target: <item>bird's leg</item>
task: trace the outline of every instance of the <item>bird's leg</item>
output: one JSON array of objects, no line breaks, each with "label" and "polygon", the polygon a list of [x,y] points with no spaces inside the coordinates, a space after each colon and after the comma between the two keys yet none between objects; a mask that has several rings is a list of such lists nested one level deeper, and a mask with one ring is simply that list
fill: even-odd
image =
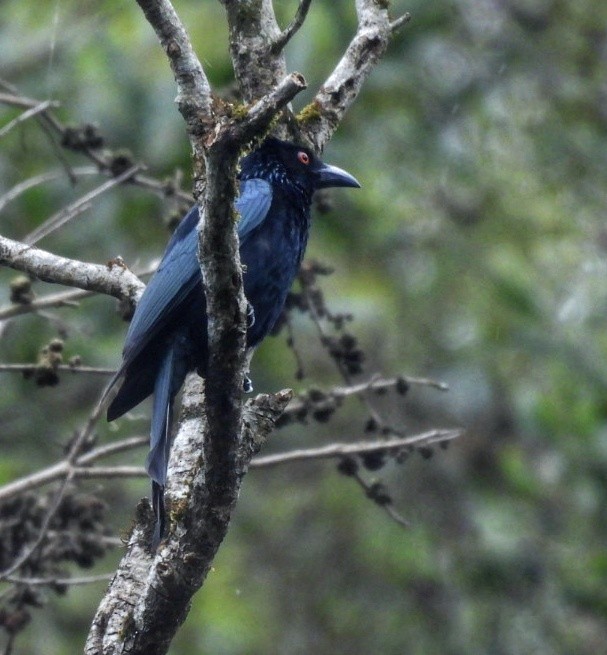
[{"label": "bird's leg", "polygon": [[[245,356],[246,360],[246,371],[244,376],[243,385],[243,393],[253,393],[253,385],[251,380],[249,376],[250,370],[250,364],[255,348],[248,348]],[[252,309],[251,305],[248,306]]]},{"label": "bird's leg", "polygon": [[[246,372],[244,376],[243,385],[243,393],[252,393],[253,389],[253,385],[251,380],[249,376],[250,364],[253,352],[253,349],[249,349],[246,356],[247,360],[247,368]],[[247,301],[247,329],[250,329],[255,323],[255,313],[253,305]]]}]

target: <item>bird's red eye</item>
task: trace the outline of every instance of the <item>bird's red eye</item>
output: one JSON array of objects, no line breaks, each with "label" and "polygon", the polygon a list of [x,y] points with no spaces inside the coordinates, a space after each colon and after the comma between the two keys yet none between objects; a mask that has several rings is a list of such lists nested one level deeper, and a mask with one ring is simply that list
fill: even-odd
[{"label": "bird's red eye", "polygon": [[302,164],[307,165],[310,163],[310,159],[309,155],[305,152],[304,151],[300,151],[297,155],[298,160],[302,163]]}]

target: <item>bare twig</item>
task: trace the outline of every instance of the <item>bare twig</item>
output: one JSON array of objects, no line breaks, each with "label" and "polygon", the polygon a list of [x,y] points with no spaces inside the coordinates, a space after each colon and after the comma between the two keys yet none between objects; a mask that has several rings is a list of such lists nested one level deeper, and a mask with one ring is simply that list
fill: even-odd
[{"label": "bare twig", "polygon": [[94,292],[88,291],[77,290],[48,295],[43,297],[37,298],[28,303],[18,304],[12,304],[4,307],[0,307],[0,321],[15,317],[24,314],[55,307],[79,307],[79,300],[92,296]]},{"label": "bare twig", "polygon": [[78,215],[91,207],[91,202],[96,198],[133,177],[139,171],[141,167],[137,165],[131,167],[123,173],[105,182],[66,207],[55,213],[41,225],[30,233],[24,238],[24,242],[29,245],[33,245],[43,238],[47,236],[61,227]]},{"label": "bare twig", "polygon": [[[66,458],[46,468],[0,487],[0,502],[2,502],[65,477],[71,469],[82,470],[99,459],[136,448],[146,446],[149,442],[149,437],[133,437],[111,444],[98,447],[76,458],[71,465]],[[79,477],[76,472],[75,477]]]},{"label": "bare twig", "polygon": [[[82,373],[96,375],[108,376],[116,373],[115,369],[66,364],[59,364],[56,368],[56,370],[74,373]],[[34,364],[0,363],[0,372],[9,372],[32,373],[39,369],[39,364]]]},{"label": "bare twig", "polygon": [[[168,183],[140,174],[136,174],[124,181],[149,190],[163,197],[174,197],[189,204],[193,204],[193,198],[191,194],[175,187],[174,183]],[[112,164],[116,156],[114,152],[107,150],[101,151],[82,142],[77,150],[92,161],[96,166],[97,172],[114,177]],[[42,128],[57,136],[62,145],[66,147],[68,128],[58,120],[49,107],[40,113],[37,117]],[[15,88],[12,93],[0,93],[0,104],[32,109],[40,106],[43,102],[19,94]],[[72,183],[80,174],[89,174],[81,172],[83,168],[72,168],[65,159],[60,157],[64,167],[61,176],[66,174]],[[4,207],[6,203],[3,197],[0,201],[0,210]],[[39,182],[32,182],[31,186],[45,182],[42,178]],[[56,141],[52,138],[52,143],[58,147]],[[14,190],[10,190],[7,194],[12,194]],[[19,185],[13,189],[18,190]],[[22,193],[24,189],[17,192]]]},{"label": "bare twig", "polygon": [[408,437],[346,444],[340,443],[328,445],[320,448],[295,450],[256,458],[251,462],[251,468],[265,468],[289,463],[319,459],[338,458],[381,451],[386,452],[395,451],[410,447],[428,446],[437,443],[446,442],[461,436],[461,430],[432,430],[421,434]]},{"label": "bare twig", "polygon": [[297,11],[292,21],[271,44],[271,49],[274,54],[276,54],[283,50],[286,45],[302,26],[305,20],[311,4],[311,0],[300,0]]},{"label": "bare twig", "polygon": [[41,101],[37,106],[28,109],[4,126],[0,131],[0,138],[6,135],[12,129],[21,123],[45,111],[49,108],[58,106],[58,103],[50,100]]},{"label": "bare twig", "polygon": [[325,82],[320,88],[310,106],[301,112],[300,119],[302,134],[306,140],[310,142],[317,151],[322,151],[324,145],[335,131],[348,108],[352,105],[366,80],[386,49],[392,32],[388,15],[387,4],[373,0],[356,0],[356,8],[358,20],[358,29],[340,61]]},{"label": "bare twig", "polygon": [[76,467],[73,468],[73,477],[83,479],[102,479],[125,478],[148,478],[148,474],[143,466],[131,466],[124,465],[120,466],[114,466]]},{"label": "bare twig", "polygon": [[372,484],[367,483],[361,475],[357,472],[352,476],[368,497],[372,499],[378,505],[388,514],[389,518],[405,529],[410,527],[410,522],[400,515],[393,506],[391,500],[385,499],[381,502],[377,502],[377,493]]},{"label": "bare twig", "polygon": [[[29,178],[17,184],[0,197],[0,212],[12,201],[30,189],[43,184],[61,179],[65,176],[65,170],[55,170]],[[99,175],[99,168],[91,166],[83,166],[72,169],[72,174],[77,177],[82,176],[95,175]]]},{"label": "bare twig", "polygon": [[411,14],[407,12],[390,23],[390,31],[395,32],[405,25],[411,21]]},{"label": "bare twig", "polygon": [[114,573],[106,573],[96,575],[76,577],[66,577],[32,578],[13,576],[6,576],[6,581],[16,584],[31,586],[80,586],[102,582],[106,582],[111,579]]},{"label": "bare twig", "polygon": [[[320,342],[327,348],[329,341],[314,301],[311,297],[310,290],[306,284],[302,284],[302,291],[305,297],[308,311],[318,332]],[[383,418],[377,410],[369,397],[369,387],[365,388],[364,386],[356,394],[365,405],[371,417],[380,430],[384,429],[388,427]],[[353,387],[352,378],[342,361],[333,358],[338,371],[342,378],[349,387]],[[405,436],[401,431],[389,426],[389,431],[393,434],[400,436]]]},{"label": "bare twig", "polygon": [[[63,460],[47,468],[0,487],[0,503],[4,501],[63,478],[71,471],[73,479],[82,478],[147,477],[145,469],[141,466],[91,466],[95,461],[117,453],[147,446],[149,439],[142,436],[129,438],[116,443],[96,448],[77,458],[71,465],[67,460]],[[267,468],[290,463],[339,458],[376,452],[389,452],[413,446],[428,446],[453,440],[461,435],[461,430],[433,430],[421,434],[408,437],[350,443],[335,443],[319,448],[304,449],[283,452],[272,455],[252,459],[250,469]]]},{"label": "bare twig", "polygon": [[[363,395],[370,391],[379,391],[394,388],[404,383],[408,385],[427,386],[443,391],[447,391],[449,387],[445,383],[426,378],[421,378],[406,376],[399,376],[387,378],[383,378],[379,376],[372,376],[368,381],[341,387],[334,387],[326,392],[326,397],[336,399],[340,399],[355,395]],[[299,397],[295,397],[287,407],[285,411],[286,415],[296,415],[306,406],[307,402],[305,398]]]}]

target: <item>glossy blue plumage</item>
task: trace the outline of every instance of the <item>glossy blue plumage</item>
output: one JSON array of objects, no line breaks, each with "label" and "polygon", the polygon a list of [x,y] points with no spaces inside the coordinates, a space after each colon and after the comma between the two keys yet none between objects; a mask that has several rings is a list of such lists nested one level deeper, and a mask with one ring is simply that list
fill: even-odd
[{"label": "glossy blue plumage", "polygon": [[[193,207],[179,225],[169,242],[158,269],[148,284],[138,304],[125,340],[122,364],[110,387],[122,378],[122,384],[108,411],[108,420],[115,420],[154,392],[154,401],[147,469],[153,481],[153,501],[158,520],[155,542],[162,536],[164,524],[163,494],[169,457],[173,399],[188,372],[194,370],[204,376],[207,362],[207,341],[206,304],[197,257],[199,208]],[[247,334],[247,345],[254,348],[269,333],[281,312],[288,292],[298,271],[308,239],[312,193],[317,189],[330,186],[359,186],[353,177],[337,168],[324,164],[306,148],[274,139],[267,139],[259,148],[241,161],[240,194],[234,205],[241,215],[238,227],[241,261],[245,267],[243,279],[245,295],[254,313]]]}]

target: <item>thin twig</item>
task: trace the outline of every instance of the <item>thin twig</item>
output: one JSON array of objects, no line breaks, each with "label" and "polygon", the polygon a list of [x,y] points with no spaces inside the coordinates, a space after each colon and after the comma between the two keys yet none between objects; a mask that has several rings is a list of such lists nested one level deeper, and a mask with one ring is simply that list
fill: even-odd
[{"label": "thin twig", "polygon": [[251,461],[251,468],[264,468],[301,461],[332,458],[342,458],[346,456],[359,455],[380,451],[387,452],[414,446],[421,446],[450,441],[458,437],[462,434],[461,430],[432,430],[414,436],[390,439],[383,441],[371,441],[352,443],[335,443],[320,448],[295,450],[256,458]]},{"label": "thin twig", "polygon": [[[132,477],[143,477],[147,475],[143,467],[131,466],[97,467],[88,466],[99,459],[132,449],[147,446],[149,437],[139,436],[130,438],[114,443],[99,447],[78,457],[71,467],[66,459],[47,468],[8,484],[0,488],[0,503],[25,492],[43,486],[63,477],[72,469],[74,478]],[[402,438],[351,443],[335,443],[319,448],[293,450],[263,457],[255,457],[251,463],[251,468],[265,468],[302,461],[341,458],[346,456],[361,455],[374,452],[388,452],[413,446],[428,445],[450,441],[462,435],[460,430],[432,430],[418,435]]]},{"label": "thin twig", "polygon": [[[70,468],[69,462],[65,459],[45,468],[0,487],[0,503],[23,493],[50,483],[62,478],[67,474]],[[114,443],[98,447],[78,457],[74,463],[74,467],[81,468],[91,464],[96,460],[149,444],[149,438],[139,436],[130,438]]]},{"label": "thin twig", "polygon": [[74,478],[87,479],[97,479],[101,478],[105,479],[120,478],[147,478],[148,474],[143,466],[124,466],[88,467],[75,467],[73,470]]},{"label": "thin twig", "polygon": [[[427,378],[421,378],[406,376],[398,376],[387,378],[383,378],[377,375],[371,377],[368,381],[343,387],[335,387],[329,390],[326,394],[327,397],[336,399],[346,398],[353,395],[363,395],[370,391],[380,391],[396,387],[400,384],[404,383],[408,385],[427,386],[443,391],[448,391],[449,386],[445,383]],[[285,413],[289,415],[296,415],[309,403],[305,397],[295,397],[286,408]]]},{"label": "thin twig", "polygon": [[305,20],[311,4],[311,0],[300,0],[300,2],[296,13],[291,23],[281,33],[274,41],[271,46],[271,50],[274,54],[278,54],[287,44],[302,26]]},{"label": "thin twig", "polygon": [[33,544],[27,547],[25,551],[6,569],[0,573],[0,581],[7,579],[24,564],[28,561],[42,543],[52,520],[55,516],[62,502],[70,482],[71,482],[73,475],[69,470],[54,498],[50,508],[46,513],[38,534]]},{"label": "thin twig", "polygon": [[[53,370],[64,371],[74,373],[82,373],[107,376],[112,375],[116,372],[115,369],[66,364],[60,364]],[[9,364],[5,363],[0,363],[0,372],[10,372],[33,373],[40,368],[38,364],[23,364],[13,363]]]},{"label": "thin twig", "polygon": [[28,303],[12,304],[4,307],[0,307],[0,321],[15,317],[24,314],[55,307],[79,307],[79,300],[89,297],[93,295],[93,291],[73,290],[54,294],[50,294],[46,296],[35,299]]},{"label": "thin twig", "polygon": [[0,138],[6,135],[12,129],[21,123],[45,111],[49,108],[58,106],[57,102],[49,100],[46,100],[41,102],[36,106],[25,111],[4,126],[0,131]]},{"label": "thin twig", "polygon": [[[302,284],[302,291],[305,297],[308,311],[317,330],[321,344],[327,349],[328,339],[313,298],[311,297],[308,285]],[[368,389],[364,389],[358,394],[361,401],[366,407],[370,415],[380,430],[388,427],[390,432],[399,436],[404,436],[402,432],[387,425],[387,424],[374,406],[368,394]],[[345,367],[343,362],[339,359],[332,358],[340,375],[348,386],[354,386],[352,382],[352,378]]]},{"label": "thin twig", "polygon": [[[43,184],[61,179],[65,176],[65,170],[55,170],[29,178],[15,185],[0,197],[0,212],[12,201],[30,189]],[[100,171],[97,167],[89,166],[84,166],[71,169],[75,177],[91,175],[99,175]]]},{"label": "thin twig", "polygon": [[92,584],[100,582],[106,582],[112,578],[115,573],[105,573],[96,575],[76,577],[66,577],[32,578],[13,576],[6,576],[5,581],[17,584],[31,586],[74,586]]},{"label": "thin twig", "polygon": [[46,536],[52,520],[59,509],[69,485],[73,478],[75,469],[74,464],[80,454],[81,450],[89,440],[94,429],[102,414],[104,404],[98,403],[90,415],[85,426],[71,445],[65,461],[67,471],[40,528],[38,535],[33,544],[26,549],[9,567],[0,573],[0,580],[4,580],[10,576],[28,561],[43,542]]},{"label": "thin twig", "polygon": [[[137,174],[129,178],[127,182],[149,190],[164,198],[174,197],[189,204],[194,202],[193,195],[175,187],[174,184],[164,182],[148,176]],[[83,145],[79,152],[91,160],[96,166],[98,174],[112,175],[112,162],[115,157],[115,153],[107,150],[100,151],[94,148]],[[67,128],[58,120],[49,108],[38,115],[39,123],[45,131],[49,130],[57,136],[61,144],[67,132]],[[23,108],[35,108],[40,105],[41,101],[21,95],[11,86],[12,93],[0,93],[0,103]],[[79,168],[72,168],[58,150],[58,155],[69,178],[72,183],[79,174]],[[52,139],[53,146],[59,147],[56,141]],[[0,204],[0,209],[5,205]]]},{"label": "thin twig", "polygon": [[66,207],[55,213],[41,225],[26,236],[23,241],[29,245],[33,245],[42,239],[66,224],[77,215],[90,208],[92,200],[115,187],[130,179],[141,169],[140,165],[136,165],[131,167],[123,173],[105,182]]},{"label": "thin twig", "polygon": [[411,13],[407,12],[401,16],[390,23],[390,29],[393,33],[411,21]]},{"label": "thin twig", "polygon": [[374,493],[372,484],[367,483],[361,475],[357,472],[352,476],[365,493],[365,495],[371,499],[386,512],[391,519],[404,528],[410,528],[410,522],[408,521],[397,512],[393,506],[391,500],[388,502],[378,502],[374,498],[376,494]]}]

